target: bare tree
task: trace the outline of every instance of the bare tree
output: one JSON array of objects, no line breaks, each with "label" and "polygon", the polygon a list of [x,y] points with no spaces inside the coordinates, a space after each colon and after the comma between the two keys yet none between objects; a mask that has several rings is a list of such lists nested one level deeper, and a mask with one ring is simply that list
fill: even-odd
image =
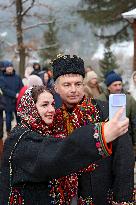
[{"label": "bare tree", "polygon": [[[38,4],[36,0],[13,0],[8,4],[4,4],[4,3],[0,5],[1,9],[7,9],[7,11],[9,11],[11,7],[15,7],[16,14],[13,17],[9,22],[11,27],[11,25],[15,26],[16,30],[16,35],[17,43],[15,49],[17,52],[19,56],[19,72],[21,76],[23,76],[25,68],[25,64],[26,56],[28,55],[27,50],[28,52],[28,46],[26,42],[25,44],[24,37],[24,33],[31,29],[35,28],[39,26],[51,23],[51,22],[46,20],[44,16],[39,14],[40,13],[32,12],[32,9],[35,7],[40,7],[44,8],[45,7],[49,9],[48,5],[39,3]],[[32,18],[33,16],[36,20],[37,19],[36,23],[31,24],[26,26],[26,20],[27,22],[29,18]]]},{"label": "bare tree", "polygon": [[23,74],[25,65],[25,56],[26,58],[25,49],[23,37],[23,31],[22,24],[24,15],[31,9],[34,3],[34,0],[31,2],[31,6],[27,7],[29,8],[23,12],[23,1],[21,0],[15,0],[16,6],[16,26],[17,42],[17,46],[19,54],[19,60],[20,58],[19,64],[19,68],[20,74]]}]

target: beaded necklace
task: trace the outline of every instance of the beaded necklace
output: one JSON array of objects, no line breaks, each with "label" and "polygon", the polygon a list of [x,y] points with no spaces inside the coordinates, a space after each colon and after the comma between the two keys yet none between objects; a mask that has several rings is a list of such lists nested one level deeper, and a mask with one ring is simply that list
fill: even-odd
[{"label": "beaded necklace", "polygon": [[83,101],[76,106],[73,110],[72,112],[69,112],[64,104],[63,104],[62,108],[58,109],[56,112],[55,119],[54,117],[53,132],[55,134],[62,134],[66,136],[70,134],[73,130],[82,126],[85,125],[89,124],[89,122],[93,123],[101,121],[100,120],[100,114],[96,104],[92,104],[92,100],[94,99],[86,98],[84,97]]},{"label": "beaded necklace", "polygon": [[[82,126],[85,125],[89,124],[89,122],[94,123],[99,121],[100,120],[99,111],[97,110],[97,106],[96,104],[92,104],[92,99],[88,98],[84,98],[82,102],[77,105],[73,110],[72,112],[68,112],[66,106],[64,105],[59,109],[56,112],[56,116],[54,120],[53,132],[55,135],[57,137],[63,136],[64,137],[68,136],[73,130]],[[56,204],[63,205],[65,204],[70,205],[71,201],[71,199],[75,196],[77,196],[78,186],[78,175],[79,175],[86,172],[91,172],[96,169],[96,164],[92,164],[86,168],[79,171],[79,173],[75,173],[65,177],[59,178],[61,179],[51,181],[49,187],[51,189],[50,194],[53,199],[52,204]],[[86,199],[79,198],[78,205],[93,205],[92,199],[93,198],[89,197]]]}]

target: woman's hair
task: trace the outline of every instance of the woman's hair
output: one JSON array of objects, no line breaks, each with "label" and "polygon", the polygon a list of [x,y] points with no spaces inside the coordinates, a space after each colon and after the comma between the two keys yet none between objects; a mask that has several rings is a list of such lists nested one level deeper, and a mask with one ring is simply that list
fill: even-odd
[{"label": "woman's hair", "polygon": [[47,89],[47,87],[42,85],[40,86],[34,86],[32,89],[32,97],[35,103],[37,102],[38,96],[42,93],[46,91],[47,92],[51,93],[52,94],[51,90]]}]

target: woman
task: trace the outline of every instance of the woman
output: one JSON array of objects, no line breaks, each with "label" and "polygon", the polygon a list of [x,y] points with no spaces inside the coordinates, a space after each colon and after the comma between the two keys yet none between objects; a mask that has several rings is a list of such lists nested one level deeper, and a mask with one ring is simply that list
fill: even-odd
[{"label": "woman", "polygon": [[42,80],[43,84],[44,85],[48,88],[46,89],[50,89],[52,92],[55,102],[55,107],[56,109],[60,107],[61,107],[62,103],[62,101],[59,94],[55,92],[54,85],[54,81],[52,77],[50,72],[48,71],[43,71],[45,70],[41,71],[38,75]]},{"label": "woman", "polygon": [[[101,142],[104,146],[102,135],[99,131],[96,138],[96,131],[94,125],[88,125],[75,130],[71,135],[65,138],[62,131],[61,133],[51,137],[52,131],[52,122],[55,111],[54,106],[54,100],[52,94],[43,86],[37,86],[27,90],[22,98],[18,108],[18,114],[21,119],[21,123],[13,129],[10,138],[7,139],[4,146],[4,151],[0,176],[0,204],[5,205],[42,205],[59,204],[58,201],[53,201],[53,197],[56,195],[62,194],[63,190],[55,190],[54,181],[58,178],[76,172],[89,165],[93,162],[109,155],[101,146]],[[95,137],[90,137],[92,135]],[[99,142],[99,146],[97,146]]]},{"label": "woman", "polygon": [[93,71],[89,71],[88,73],[87,71],[84,81],[84,90],[86,97],[97,98],[102,92],[102,90],[98,82],[98,78],[97,74]]}]

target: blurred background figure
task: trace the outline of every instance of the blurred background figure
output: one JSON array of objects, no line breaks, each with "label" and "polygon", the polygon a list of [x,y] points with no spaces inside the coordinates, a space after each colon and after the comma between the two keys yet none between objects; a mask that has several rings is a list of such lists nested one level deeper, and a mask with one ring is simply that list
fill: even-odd
[{"label": "blurred background figure", "polygon": [[31,74],[32,75],[38,75],[41,70],[41,66],[38,62],[34,62],[36,63],[33,63],[33,70]]},{"label": "blurred background figure", "polygon": [[16,109],[18,108],[18,103],[19,105],[20,100],[24,94],[26,90],[30,87],[34,86],[38,86],[39,84],[39,86],[43,85],[42,79],[38,76],[36,75],[30,75],[27,79],[27,84],[23,86],[19,93],[19,94],[17,98]]},{"label": "blurred background figure", "polygon": [[[107,91],[106,89],[105,92],[104,92],[99,96],[98,97],[99,100],[105,101],[109,101],[109,96],[110,94],[114,94],[125,93],[126,95],[126,115],[129,119],[129,132],[131,137],[132,135],[132,142],[135,150],[136,144],[136,102],[134,98],[127,92],[123,89],[123,84],[121,76],[113,71],[109,71],[105,76],[105,83],[107,87]],[[136,152],[135,152],[135,156],[136,156]]]},{"label": "blurred background figure", "polygon": [[44,85],[49,89],[51,89],[52,86],[50,82],[50,77],[47,71],[42,71],[40,72],[39,72],[38,76],[40,77]]},{"label": "blurred background figure", "polygon": [[135,70],[132,74],[130,81],[129,88],[129,92],[136,101],[136,72]]},{"label": "blurred background figure", "polygon": [[47,88],[47,89],[51,90],[55,101],[55,107],[56,109],[60,107],[62,105],[62,101],[60,95],[57,93],[56,92],[54,88],[54,81],[52,72],[49,68],[45,68],[47,69],[40,72],[39,73],[38,75],[41,79],[43,83]]},{"label": "blurred background figure", "polygon": [[[1,160],[3,149],[3,112],[5,108],[5,102],[3,97],[3,93],[0,87],[0,162]],[[0,61],[0,76],[2,76],[5,69],[4,66],[4,61]]]},{"label": "blurred background figure", "polygon": [[99,84],[98,79],[98,75],[93,71],[88,71],[85,76],[84,83],[84,88],[85,96],[88,97],[96,98],[102,93],[102,89]]},{"label": "blurred background figure", "polygon": [[24,85],[27,85],[28,83],[28,79],[31,74],[33,71],[34,70],[33,67],[29,66],[27,67],[26,67],[24,75],[24,78],[22,80]]},{"label": "blurred background figure", "polygon": [[18,94],[23,86],[22,80],[21,79],[19,75],[17,75],[13,66],[12,62],[8,61],[4,61],[4,68],[5,68],[2,76],[0,76],[0,87],[2,91],[4,100],[5,102],[5,106],[6,124],[6,128],[7,136],[11,135],[10,134],[11,128],[11,123],[13,119],[13,113],[15,114],[16,120],[17,122],[16,104],[16,100],[18,96]]},{"label": "blurred background figure", "polygon": [[1,89],[0,90],[0,160],[1,162],[1,158],[3,150],[3,112],[5,108],[5,104],[3,100],[3,93]]},{"label": "blurred background figure", "polygon": [[48,89],[52,89],[54,86],[54,81],[51,73],[49,72],[52,72],[48,70],[46,71],[42,70],[44,71],[39,72],[38,76],[42,79],[43,83]]},{"label": "blurred background figure", "polygon": [[3,75],[3,71],[5,70],[4,66],[4,62],[2,61],[0,61],[0,76]]},{"label": "blurred background figure", "polygon": [[88,71],[93,71],[93,69],[90,65],[86,67],[85,68],[85,73],[90,72]]},{"label": "blurred background figure", "polygon": [[38,76],[42,79],[43,84],[47,87],[47,89],[51,90],[55,101],[55,107],[56,109],[60,107],[62,105],[62,101],[60,95],[57,93],[56,92],[54,88],[54,82],[53,75],[52,71],[48,68],[45,69],[47,70],[41,70],[43,71],[39,72]]}]

